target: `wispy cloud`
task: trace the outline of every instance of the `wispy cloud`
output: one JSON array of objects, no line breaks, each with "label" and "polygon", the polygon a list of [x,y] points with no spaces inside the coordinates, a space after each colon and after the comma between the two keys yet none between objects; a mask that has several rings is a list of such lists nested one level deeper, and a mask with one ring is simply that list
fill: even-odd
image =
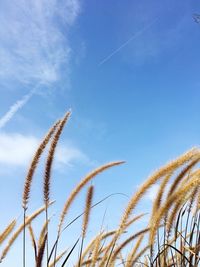
[{"label": "wispy cloud", "polygon": [[[0,164],[4,164],[11,166],[27,166],[34,154],[39,143],[40,139],[34,136],[30,136],[17,133],[7,134],[9,133],[0,133]],[[90,164],[89,158],[78,148],[72,145],[61,144],[56,151],[55,160],[56,168],[66,165],[71,166],[76,162],[82,162],[88,164]]]},{"label": "wispy cloud", "polygon": [[[184,14],[179,18],[173,18],[170,22],[166,23],[167,17],[171,17],[171,9],[163,10],[159,13],[158,22],[153,25],[149,30],[145,31],[145,34],[142,34],[131,43],[124,52],[122,56],[125,62],[133,64],[137,66],[145,64],[151,60],[151,65],[155,62],[162,61],[166,55],[166,53],[174,54],[175,55],[178,50],[180,46],[184,41],[185,35],[188,31],[189,24],[187,20],[189,18]],[[136,19],[136,24],[141,23],[140,19]],[[146,24],[146,18],[145,21]]]},{"label": "wispy cloud", "polygon": [[[47,86],[60,80],[62,75],[62,68],[64,65],[65,75],[69,73],[70,67],[69,65],[71,48],[69,42],[69,31],[76,19],[80,11],[80,7],[79,0],[29,0],[31,1],[21,0],[6,1],[2,0],[0,4],[0,55],[0,82],[5,81],[9,84],[9,81],[16,81],[22,84],[34,86],[44,85]],[[13,117],[16,112],[26,104],[33,94],[33,90],[30,93],[24,96],[10,107],[8,111],[0,120],[0,128],[4,127],[9,120]]]},{"label": "wispy cloud", "polygon": [[131,37],[120,46],[112,52],[102,60],[99,64],[99,66],[103,65],[105,63],[109,60],[122,49],[126,46],[132,41],[137,38],[144,33],[154,25],[158,20],[158,18],[157,18],[152,21],[152,22],[148,24],[140,30],[136,31]]},{"label": "wispy cloud", "polygon": [[32,96],[34,92],[33,89],[31,92],[22,97],[23,98],[15,102],[9,109],[6,113],[6,114],[1,117],[0,120],[0,129],[2,128],[9,122],[19,109],[21,109],[29,100]]},{"label": "wispy cloud", "polygon": [[3,164],[15,165],[20,166],[24,166],[31,158],[31,157],[36,149],[38,144],[38,139],[32,136],[24,136],[20,134],[16,133],[11,134],[1,133],[0,136],[0,163]]},{"label": "wispy cloud", "polygon": [[69,30],[75,21],[80,11],[79,0],[32,0],[28,1],[22,0],[15,0],[13,1],[1,1],[0,6],[0,37],[1,41],[0,48],[0,79],[16,79],[21,82],[25,83],[36,82],[51,83],[56,81],[59,79],[60,69],[63,64],[68,65],[71,47],[70,47],[68,37]]},{"label": "wispy cloud", "polygon": [[87,165],[92,165],[94,164],[85,153],[84,153],[78,148],[71,145],[60,145],[56,153],[56,160],[58,169],[61,165],[66,165],[71,167],[73,166],[75,162],[83,163]]}]

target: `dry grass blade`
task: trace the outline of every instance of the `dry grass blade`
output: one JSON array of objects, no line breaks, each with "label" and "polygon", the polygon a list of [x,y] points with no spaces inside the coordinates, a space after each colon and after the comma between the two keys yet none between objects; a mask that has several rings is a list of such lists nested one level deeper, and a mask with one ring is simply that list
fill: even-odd
[{"label": "dry grass blade", "polygon": [[178,158],[170,162],[170,163],[159,169],[151,176],[146,180],[146,181],[140,188],[133,196],[128,205],[121,220],[120,229],[123,230],[128,218],[138,202],[142,197],[146,191],[162,177],[167,174],[172,172],[183,165],[184,164],[189,161],[192,160],[198,156],[199,156],[199,150],[195,149],[191,149],[191,150],[184,154]]},{"label": "dry grass blade", "polygon": [[142,218],[143,216],[147,215],[147,213],[144,213],[140,214],[134,217],[126,224],[125,229],[126,229],[130,226],[135,222]]},{"label": "dry grass blade", "polygon": [[168,233],[167,234],[168,238],[169,238],[171,231],[173,223],[174,222],[177,215],[181,207],[185,201],[186,200],[181,198],[179,199],[176,201],[175,201],[173,210],[170,213],[170,214],[169,218],[167,222],[167,226],[166,228],[168,229],[166,229]]},{"label": "dry grass blade", "polygon": [[1,245],[4,241],[12,231],[14,228],[16,224],[16,219],[15,219],[12,221],[11,222],[4,230],[0,235],[0,243]]},{"label": "dry grass blade", "polygon": [[185,194],[189,192],[196,187],[199,183],[199,178],[198,176],[191,179],[190,180],[190,181],[177,192],[176,192],[169,197],[166,202],[158,211],[154,219],[154,222],[152,222],[150,236],[149,242],[152,244],[154,243],[154,239],[156,231],[158,228],[161,220],[163,216],[169,209],[174,203],[176,201],[177,201],[182,198]]},{"label": "dry grass blade", "polygon": [[[93,251],[93,257],[95,257],[94,253],[97,248],[98,244],[96,244],[115,234],[117,232],[114,230],[112,231],[110,231],[104,234],[102,233],[99,234],[94,238],[92,240],[85,249],[82,255],[82,259],[84,259],[87,255],[89,253]],[[94,262],[96,261],[94,260],[93,260]],[[75,265],[78,266],[78,265],[79,264]]]},{"label": "dry grass blade", "polygon": [[[89,260],[85,260],[82,264],[82,266],[90,267],[92,262],[92,259],[87,259]],[[97,265],[98,263],[101,259],[101,257],[98,257],[96,260]]]},{"label": "dry grass blade", "polygon": [[55,264],[56,263],[60,261],[62,258],[67,252],[67,250],[66,250],[59,255],[57,257],[55,260],[55,262],[54,261],[49,264],[48,267],[53,267]]},{"label": "dry grass blade", "polygon": [[92,252],[92,256],[91,267],[95,267],[97,260],[98,262],[99,253],[100,245],[102,240],[103,234],[104,233],[100,233],[97,237],[95,241],[94,247]]},{"label": "dry grass blade", "polygon": [[37,247],[35,237],[32,226],[31,225],[30,223],[28,226],[28,227],[31,238],[32,245],[34,249],[35,259],[36,261],[37,257]]},{"label": "dry grass blade", "polygon": [[[92,205],[94,190],[92,185],[88,187],[84,211],[72,220],[63,228],[65,219],[73,203],[82,189],[86,186],[98,175],[110,168],[124,163],[124,161],[116,161],[105,164],[93,170],[83,178],[68,196],[61,212],[55,239],[56,238],[49,255],[49,238],[50,232],[48,228],[49,223],[48,206],[54,202],[50,202],[50,195],[51,175],[56,149],[65,125],[70,117],[71,113],[70,111],[65,114],[63,118],[54,124],[40,144],[34,156],[29,168],[25,179],[22,202],[23,212],[23,223],[13,232],[17,220],[13,220],[0,234],[0,245],[6,240],[5,246],[0,256],[0,264],[7,255],[10,249],[19,236],[23,231],[22,248],[22,266],[26,267],[26,252],[27,248],[26,237],[26,227],[28,227],[35,254],[35,267],[41,267],[44,263],[44,256],[46,256],[45,267],[56,267],[57,262],[63,257],[60,267],[64,267],[73,264],[67,262],[73,260],[72,253],[77,252],[77,261],[75,267],[79,267],[83,266],[90,267],[114,267],[119,264],[125,267],[142,266],[160,267],[165,266],[182,267],[195,267],[199,266],[200,260],[200,215],[199,211],[200,205],[200,169],[196,167],[200,160],[200,149],[194,148],[157,170],[151,175],[147,179],[135,193],[131,197],[120,219],[117,230],[105,232],[103,224],[104,224],[105,214],[99,231],[85,249],[85,242],[86,237],[91,214],[92,208],[101,203],[114,194],[108,196],[93,205]],[[33,177],[41,157],[48,143],[50,143],[49,150],[46,160],[43,183],[43,200],[45,205],[29,216],[26,216],[30,195]],[[140,200],[144,198],[146,192],[155,184],[159,184],[159,190],[153,203],[150,216],[148,216],[148,222],[143,220],[140,223],[140,228],[134,232],[130,234],[131,226],[147,213],[143,213],[139,215],[132,214]],[[66,251],[57,254],[58,244],[65,230],[77,220],[83,215],[83,221],[80,235],[66,254]],[[45,210],[45,221],[41,228],[40,234],[37,242],[31,225],[32,221]],[[146,240],[146,234],[150,235]],[[81,242],[78,249],[78,242]]]},{"label": "dry grass blade", "polygon": [[146,228],[136,233],[125,240],[113,253],[110,260],[110,264],[114,264],[113,263],[116,259],[121,250],[131,242],[142,235],[142,236],[149,231],[149,228]]},{"label": "dry grass blade", "polygon": [[123,256],[121,252],[119,254],[119,258],[121,262],[121,265],[124,267],[125,267],[125,258],[124,260]]},{"label": "dry grass blade", "polygon": [[83,247],[83,242],[86,235],[86,233],[89,221],[89,217],[91,209],[93,196],[94,191],[94,187],[92,186],[90,186],[87,192],[86,202],[85,206],[85,210],[83,219],[82,234],[82,238],[80,254],[79,262],[79,266],[81,266],[82,253]]},{"label": "dry grass blade", "polygon": [[[62,229],[62,233],[71,225],[79,218],[85,213],[83,212],[77,216],[71,221]],[[48,261],[49,262],[53,254],[53,252],[57,249],[58,239],[59,241],[59,236],[57,236],[57,239],[55,241],[54,245],[53,245],[49,256]],[[110,197],[114,195],[116,195],[116,192],[115,194],[111,194],[105,197],[91,206],[91,209],[98,205]]]},{"label": "dry grass blade", "polygon": [[166,175],[161,184],[159,190],[157,194],[157,196],[153,203],[152,216],[151,216],[153,220],[154,215],[157,211],[159,208],[161,204],[162,199],[164,191],[168,182],[170,179],[172,175],[172,173],[170,173]]},{"label": "dry grass blade", "polygon": [[[132,259],[131,258],[131,262],[129,262],[129,266],[134,266],[134,265],[138,260],[142,255],[143,257],[143,254],[151,247],[148,245],[146,246]],[[146,264],[144,264],[144,266],[149,266]],[[143,265],[142,263],[141,265]]]},{"label": "dry grass blade", "polygon": [[45,247],[47,238],[47,234],[45,234],[45,235],[42,242],[40,247],[38,249],[38,253],[36,263],[36,267],[42,267],[42,263],[44,255]]},{"label": "dry grass blade", "polygon": [[137,241],[135,245],[132,249],[127,258],[127,263],[126,267],[129,267],[133,266],[132,263],[134,260],[134,256],[135,258],[136,253],[138,250],[141,244],[144,237],[144,234],[140,236]]},{"label": "dry grass blade", "polygon": [[69,208],[77,195],[85,185],[97,175],[109,168],[115,166],[119,165],[125,162],[123,161],[118,161],[116,162],[112,162],[104,165],[96,169],[90,173],[84,178],[81,181],[78,185],[72,192],[67,200],[65,204],[62,212],[60,217],[60,221],[58,227],[58,235],[60,235],[61,231],[64,221],[65,218]]},{"label": "dry grass blade", "polygon": [[[193,250],[189,247],[184,246],[184,250],[185,249],[189,252],[195,256],[196,256],[196,254]],[[200,257],[197,256],[199,258],[200,260]]]},{"label": "dry grass blade", "polygon": [[117,240],[124,230],[128,219],[134,209],[139,201],[150,187],[158,181],[164,176],[174,171],[178,168],[185,164],[187,162],[189,162],[195,158],[200,155],[200,153],[198,149],[194,148],[187,152],[176,159],[172,161],[163,167],[159,169],[151,176],[144,183],[140,188],[133,196],[129,202],[121,219],[120,225],[118,230],[113,238],[112,242],[110,242],[110,246],[108,246],[107,251],[100,264],[100,267],[104,267],[110,250],[112,251],[113,247],[114,247]]},{"label": "dry grass blade", "polygon": [[170,188],[168,193],[168,197],[174,192],[180,183],[181,181],[190,170],[198,163],[200,159],[198,155],[196,156],[198,157],[193,159],[195,160],[191,160],[193,161],[189,163],[180,173],[176,178],[172,184]]},{"label": "dry grass blade", "polygon": [[[175,247],[176,246],[176,242],[178,237],[180,236],[181,238],[182,234],[183,233],[178,232],[178,231],[177,229],[176,233],[175,237],[174,237],[166,242],[168,243],[166,245],[164,241],[164,245],[160,247],[165,247],[161,250],[159,250],[154,260],[153,261],[154,264],[156,261],[160,261],[160,264],[161,266],[165,266],[166,259],[166,255],[167,245],[170,244],[168,245],[173,245],[173,243]],[[168,261],[171,262],[171,261],[175,262],[173,252],[171,256]],[[189,233],[187,237],[191,235]],[[171,247],[170,250],[171,252]],[[159,259],[160,257],[160,260]],[[170,267],[170,264],[169,265]]]},{"label": "dry grass blade", "polygon": [[[13,245],[14,242],[23,230],[24,228],[24,223],[19,226],[19,227],[9,240],[6,247],[4,249],[2,253],[0,259],[0,263],[4,259],[12,245]],[[30,224],[35,218],[45,210],[45,207],[42,207],[39,209],[31,215],[30,216],[26,218],[25,225],[26,226]],[[50,203],[50,204],[51,205],[53,202]]]},{"label": "dry grass blade", "polygon": [[48,224],[50,220],[46,221],[45,221],[42,227],[39,238],[38,243],[38,247],[41,246],[42,243],[44,239],[44,237],[47,233],[47,224]]},{"label": "dry grass blade", "polygon": [[85,210],[83,220],[82,235],[83,239],[85,237],[88,224],[89,220],[90,210],[91,212],[92,200],[94,192],[94,186],[90,186],[87,193],[86,202]]},{"label": "dry grass blade", "polygon": [[[74,250],[79,241],[79,237],[69,252],[61,266],[62,267],[64,267],[66,264],[70,256]],[[55,265],[55,260],[54,263]]]}]

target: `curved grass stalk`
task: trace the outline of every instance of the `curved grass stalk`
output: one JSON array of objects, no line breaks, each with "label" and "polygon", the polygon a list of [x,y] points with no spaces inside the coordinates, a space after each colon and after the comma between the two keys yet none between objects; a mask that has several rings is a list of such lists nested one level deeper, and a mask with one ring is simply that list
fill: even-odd
[{"label": "curved grass stalk", "polygon": [[16,224],[16,219],[15,219],[13,220],[12,220],[0,235],[0,245],[3,243],[8,236],[13,230]]},{"label": "curved grass stalk", "polygon": [[47,239],[46,243],[47,253],[47,267],[48,267],[48,259],[49,255],[48,248],[48,204],[50,200],[50,182],[52,166],[54,158],[55,151],[62,132],[64,128],[64,127],[68,120],[71,114],[71,113],[69,110],[65,115],[63,119],[61,120],[56,132],[51,143],[47,159],[45,168],[44,181],[43,194],[44,192],[44,203],[46,208],[45,209],[45,214],[47,226],[46,225],[47,231]]},{"label": "curved grass stalk", "polygon": [[199,184],[199,177],[197,176],[192,179],[184,186],[177,192],[176,192],[169,197],[166,202],[158,211],[155,217],[154,221],[151,226],[150,237],[149,241],[151,245],[152,243],[153,245],[156,230],[157,230],[160,223],[160,221],[163,216],[169,209],[173,204],[174,206],[174,203],[177,199],[177,201],[184,196],[184,194],[189,192],[190,191],[196,186]]},{"label": "curved grass stalk", "polygon": [[92,186],[90,186],[88,190],[86,199],[85,210],[83,219],[82,232],[82,238],[80,254],[79,263],[79,267],[81,266],[82,254],[84,238],[85,238],[87,229],[88,228],[89,218],[91,210],[93,195],[94,191],[94,187]]},{"label": "curved grass stalk", "polygon": [[60,221],[58,227],[58,236],[60,235],[64,221],[64,220],[71,205],[75,198],[84,186],[91,180],[96,176],[107,169],[124,163],[124,161],[117,161],[115,162],[108,163],[106,164],[101,166],[90,173],[84,178],[81,181],[78,185],[72,192],[66,202],[60,216]]},{"label": "curved grass stalk", "polygon": [[129,202],[121,219],[121,221],[118,230],[113,238],[112,242],[111,242],[109,248],[108,246],[107,251],[101,261],[99,267],[104,267],[107,260],[107,267],[109,263],[107,259],[109,253],[111,254],[115,245],[117,240],[120,236],[124,230],[125,227],[128,219],[139,201],[148,189],[154,184],[158,181],[164,176],[174,171],[183,165],[187,162],[189,162],[195,158],[200,155],[200,153],[198,149],[193,148],[187,152],[176,159],[172,161],[163,167],[159,169],[151,176],[147,179],[147,180],[133,196]]},{"label": "curved grass stalk", "polygon": [[[19,227],[9,240],[0,257],[0,261],[1,263],[4,258],[5,258],[7,254],[14,242],[23,230],[24,228],[25,227],[31,223],[35,218],[45,210],[45,207],[41,207],[41,208],[34,212],[33,214],[26,218],[25,223],[21,224]],[[49,205],[50,205],[54,202],[50,202]]]},{"label": "curved grass stalk", "polygon": [[[142,235],[142,236],[149,231],[149,228],[146,228],[136,233],[128,238],[117,247],[119,248],[116,248],[113,252],[110,260],[110,264],[114,264],[116,259],[118,255],[124,247],[128,245],[131,242]],[[135,255],[135,250],[133,252]]]}]

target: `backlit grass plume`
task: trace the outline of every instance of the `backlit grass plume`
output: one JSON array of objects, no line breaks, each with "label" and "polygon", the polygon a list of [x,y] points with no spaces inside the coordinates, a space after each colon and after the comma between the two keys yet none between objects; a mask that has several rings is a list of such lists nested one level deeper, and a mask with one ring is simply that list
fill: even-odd
[{"label": "backlit grass plume", "polygon": [[124,161],[118,161],[114,162],[108,163],[99,167],[84,177],[71,193],[68,198],[64,205],[62,212],[60,216],[60,220],[58,228],[58,235],[60,235],[64,221],[65,218],[67,214],[68,210],[75,198],[84,186],[96,176],[106,170],[110,168],[124,163]]},{"label": "backlit grass plume", "polygon": [[15,219],[13,220],[12,220],[0,235],[0,246],[8,236],[13,230],[16,224],[16,219]]},{"label": "backlit grass plume", "polygon": [[44,150],[55,131],[60,122],[61,121],[59,121],[54,124],[45,137],[42,141],[37,150],[34,156],[28,171],[25,181],[23,193],[22,205],[24,209],[27,209],[28,200],[29,200],[31,186],[34,173],[37,167],[37,165]]},{"label": "backlit grass plume", "polygon": [[68,111],[64,117],[60,122],[58,126],[52,141],[50,147],[47,159],[45,168],[44,181],[44,201],[45,205],[48,205],[49,200],[50,188],[50,181],[52,165],[56,148],[60,137],[64,127],[69,118],[71,114],[71,111]]},{"label": "backlit grass plume", "polygon": [[[91,171],[83,177],[67,196],[60,213],[56,212],[58,216],[56,223],[51,221],[51,230],[49,226],[48,206],[52,204],[50,200],[51,174],[56,149],[65,125],[72,113],[69,111],[53,125],[38,147],[28,170],[25,180],[22,200],[23,214],[23,222],[14,219],[0,232],[0,263],[5,261],[10,256],[16,240],[23,232],[22,247],[22,257],[19,255],[23,267],[26,267],[26,257],[29,247],[34,251],[27,258],[33,256],[32,265],[28,266],[45,267],[72,267],[113,267],[117,266],[130,267],[182,267],[200,267],[200,169],[198,165],[200,161],[200,152],[198,148],[194,148],[159,168],[143,182],[141,186],[133,193],[122,211],[117,206],[108,213],[115,230],[109,228],[107,222],[99,220],[93,222],[93,218],[96,213],[96,206],[100,206],[108,197],[101,200],[93,204],[94,186],[90,185],[87,191],[85,205],[78,205],[84,209],[80,211],[73,209],[74,202],[78,200],[80,204],[81,192],[96,176],[113,167],[121,165],[125,161],[113,161],[100,166]],[[40,183],[43,187],[43,195],[38,198],[43,200],[44,206],[30,215],[27,215],[30,198],[33,177],[42,154],[49,143],[49,148],[44,169],[43,178]],[[140,209],[139,215],[135,214],[141,201],[144,206],[147,200],[145,198],[147,192],[154,184],[158,185],[158,190],[153,201],[148,203],[148,211]],[[82,222],[75,231],[70,228],[78,222],[81,217]],[[25,230],[28,226],[30,242],[26,242]],[[45,210],[45,218],[39,220],[35,219]],[[120,216],[119,222],[114,221],[116,211]],[[71,218],[69,209],[73,210],[75,218]],[[89,237],[92,231],[93,237],[91,241]],[[122,182],[124,183],[126,178],[124,174]],[[13,265],[20,265],[16,261]],[[64,225],[67,219],[69,224]],[[112,193],[109,197],[116,195]],[[94,228],[100,230],[95,232]]]}]

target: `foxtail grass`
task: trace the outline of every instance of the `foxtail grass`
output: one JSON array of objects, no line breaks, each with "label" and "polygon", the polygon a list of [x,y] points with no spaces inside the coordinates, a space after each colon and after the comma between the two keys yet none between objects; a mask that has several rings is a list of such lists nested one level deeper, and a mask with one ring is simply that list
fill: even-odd
[{"label": "foxtail grass", "polygon": [[[71,113],[69,110],[64,117],[54,124],[40,144],[34,156],[27,173],[25,180],[22,200],[23,214],[23,223],[14,231],[17,221],[13,220],[8,225],[0,234],[0,246],[7,242],[0,255],[0,263],[4,260],[15,241],[23,232],[23,252],[22,261],[24,267],[26,263],[26,254],[25,229],[28,227],[35,258],[35,266],[40,267],[44,266],[49,267],[54,267],[57,265],[64,267],[69,266],[69,261],[75,251],[79,253],[77,258],[75,267],[114,267],[120,264],[124,267],[146,266],[147,267],[177,267],[181,266],[186,267],[198,267],[200,263],[200,170],[197,165],[200,161],[200,152],[196,147],[188,151],[157,170],[151,175],[146,180],[131,197],[124,209],[116,229],[111,231],[102,225],[99,232],[96,233],[94,238],[88,241],[90,222],[92,217],[91,212],[97,205],[104,201],[113,194],[92,205],[94,187],[90,185],[87,193],[84,211],[64,226],[65,221],[69,216],[69,210],[79,194],[95,177],[110,168],[123,164],[125,161],[116,161],[105,164],[93,170],[84,177],[79,182],[67,197],[58,219],[57,231],[53,233],[49,229],[48,225],[50,220],[48,213],[48,207],[52,204],[51,200],[51,175],[56,149],[65,125],[68,121]],[[45,165],[43,184],[43,196],[44,206],[31,215],[27,216],[33,177],[42,154],[47,146],[49,142],[50,144]],[[58,241],[63,237],[63,233],[81,217],[83,218],[81,233],[68,248],[68,251],[58,253]],[[139,202],[144,199],[146,192],[155,184],[159,185],[158,193],[153,201],[149,212],[136,215],[133,213],[137,207]],[[32,221],[45,210],[45,219],[42,223],[37,236]],[[48,238],[51,233],[53,237],[53,241]],[[68,238],[63,240],[67,243]],[[134,223],[137,222],[137,229]],[[85,247],[86,240],[88,245]]]},{"label": "foxtail grass", "polygon": [[81,245],[79,261],[79,267],[81,266],[82,254],[84,239],[85,238],[88,226],[90,213],[91,211],[92,202],[94,191],[94,187],[92,186],[90,186],[87,192],[87,194],[85,206],[85,210],[83,219],[82,232],[82,236]]},{"label": "foxtail grass", "polygon": [[10,234],[13,230],[16,225],[16,219],[12,220],[0,235],[0,246],[4,241]]}]

